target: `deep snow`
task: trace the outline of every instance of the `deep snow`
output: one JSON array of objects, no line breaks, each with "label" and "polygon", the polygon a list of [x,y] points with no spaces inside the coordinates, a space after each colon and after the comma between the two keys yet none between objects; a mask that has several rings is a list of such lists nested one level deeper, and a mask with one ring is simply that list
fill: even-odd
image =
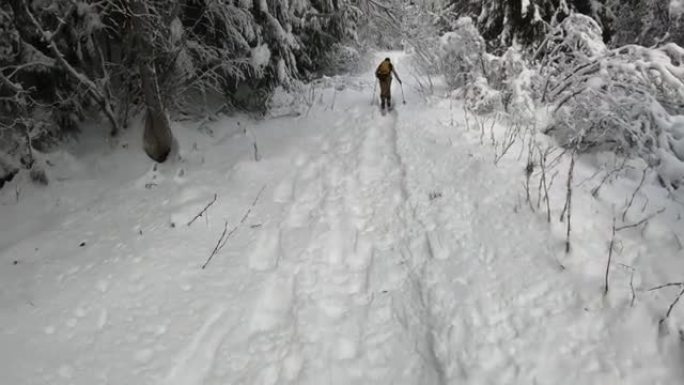
[{"label": "deep snow", "polygon": [[[402,105],[401,90],[394,84],[395,111],[383,117],[370,103],[373,80],[369,73],[331,78],[313,84],[297,117],[284,104],[264,122],[236,116],[215,122],[174,124],[181,151],[175,161],[154,167],[141,151],[140,132],[133,129],[117,142],[106,143],[98,136],[86,137],[70,149],[49,155],[51,185],[39,189],[18,177],[0,192],[0,384],[179,384],[681,384],[684,356],[680,334],[684,312],[679,306],[662,326],[657,323],[680,289],[646,292],[651,286],[683,279],[684,257],[677,239],[684,237],[680,204],[649,180],[626,219],[629,224],[664,206],[668,210],[639,229],[620,231],[608,297],[601,296],[613,212],[629,198],[641,175],[636,170],[603,187],[595,199],[590,194],[610,156],[583,157],[576,165],[572,253],[564,255],[564,224],[557,223],[564,195],[562,174],[552,191],[553,223],[548,225],[542,212],[531,213],[524,201],[524,146],[517,145],[495,166],[492,146],[481,145],[481,133],[466,116],[459,101],[435,97],[424,98],[408,83],[404,87],[408,104]],[[225,227],[237,229],[205,270],[201,268]],[[405,56],[390,52],[399,73],[409,73]],[[211,201],[215,193],[219,199],[191,227],[186,224]],[[638,298],[631,307],[631,278]],[[566,172],[568,159],[561,159],[559,175]],[[259,161],[254,161],[253,142],[257,142]],[[506,128],[497,124],[492,137]],[[248,216],[240,223],[263,188]]]}]

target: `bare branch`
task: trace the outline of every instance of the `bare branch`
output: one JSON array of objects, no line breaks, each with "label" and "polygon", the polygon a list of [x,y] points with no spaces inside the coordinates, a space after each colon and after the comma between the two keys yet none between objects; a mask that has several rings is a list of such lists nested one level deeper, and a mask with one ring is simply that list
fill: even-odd
[{"label": "bare branch", "polygon": [[63,17],[58,17],[59,21],[58,25],[53,32],[41,31],[47,43],[50,44],[54,41],[55,37],[59,35],[64,27],[68,24],[67,21],[71,14],[76,8],[76,6],[72,0],[72,3]]},{"label": "bare branch", "polygon": [[211,206],[216,202],[217,198],[217,194],[215,193],[213,197],[213,200],[206,205],[194,218],[187,223],[187,226],[191,226],[194,222],[197,219],[204,215],[204,214],[208,209]]},{"label": "bare branch", "polygon": [[[503,158],[515,142],[519,133],[519,127],[515,126],[515,127],[512,126],[507,129],[507,134],[502,144],[501,153],[497,156],[495,148],[495,155],[494,164],[497,165],[499,161]],[[492,126],[493,128],[493,123]]]},{"label": "bare branch", "polygon": [[9,65],[2,68],[1,70],[7,69],[8,70],[13,70],[6,77],[11,78],[15,75],[20,71],[26,68],[36,66],[40,66],[51,67],[53,63],[49,63],[42,61],[31,61],[33,62],[29,62],[16,65]]},{"label": "bare branch", "polygon": [[568,172],[567,182],[566,205],[567,212],[566,213],[567,217],[566,238],[566,245],[565,249],[566,253],[570,253],[570,243],[571,223],[572,201],[572,185],[573,175],[575,163],[576,150],[571,153],[571,161],[570,166]]},{"label": "bare branch", "polygon": [[677,304],[684,293],[684,288],[682,288],[682,289],[674,300],[669,307],[667,312],[663,320],[660,321],[662,322],[670,317],[670,315],[676,304]]},{"label": "bare branch", "polygon": [[216,254],[224,247],[226,242],[227,242],[227,235],[226,237],[227,229],[227,221],[224,221],[224,227],[223,232],[222,232],[216,245],[208,258],[202,266],[203,267],[200,268],[205,269],[206,267]]},{"label": "bare branch", "polygon": [[616,229],[617,231],[621,231],[627,229],[637,227],[647,222],[651,219],[665,211],[665,207],[651,214],[639,221],[633,224],[625,225],[621,226]]},{"label": "bare branch", "polygon": [[680,287],[684,286],[684,282],[671,282],[673,283],[669,283],[661,285],[648,289],[647,291],[653,291],[662,289],[668,287],[676,286]]},{"label": "bare branch", "polygon": [[632,205],[637,194],[643,185],[647,175],[647,173],[650,168],[651,167],[646,167],[643,171],[641,179],[638,186],[637,187],[634,191],[630,199],[628,204],[625,209],[622,215],[622,221],[624,222],[627,214]]},{"label": "bare branch", "polygon": [[227,220],[225,225],[224,230],[214,250],[206,261],[201,268],[205,269],[209,263],[213,258],[223,247],[226,243],[229,238],[238,230],[239,226],[245,222],[252,210],[255,206],[266,187],[265,184],[258,193],[250,206],[247,210],[238,224],[236,224],[230,232],[226,233],[227,229]]},{"label": "bare branch", "polygon": [[627,161],[627,158],[625,157],[622,162],[618,167],[614,168],[604,176],[604,177],[601,181],[596,187],[592,189],[591,194],[595,199],[598,195],[599,191],[606,181],[613,175],[623,169]]},{"label": "bare branch", "polygon": [[23,91],[23,87],[20,84],[12,82],[9,78],[5,77],[1,70],[0,73],[0,82],[5,85],[9,88],[16,93],[19,93]]}]

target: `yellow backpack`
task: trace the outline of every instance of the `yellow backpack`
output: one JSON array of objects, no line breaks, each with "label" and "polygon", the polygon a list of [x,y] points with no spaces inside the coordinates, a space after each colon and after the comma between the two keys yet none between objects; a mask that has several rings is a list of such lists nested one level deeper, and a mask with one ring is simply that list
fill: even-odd
[{"label": "yellow backpack", "polygon": [[376,76],[380,78],[381,77],[386,77],[390,75],[392,70],[392,65],[390,61],[384,60],[378,67],[376,72]]}]

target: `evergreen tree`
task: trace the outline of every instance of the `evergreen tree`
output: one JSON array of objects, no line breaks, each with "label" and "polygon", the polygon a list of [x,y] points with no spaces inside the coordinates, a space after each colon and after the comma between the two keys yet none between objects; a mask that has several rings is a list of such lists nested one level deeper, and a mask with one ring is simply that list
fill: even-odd
[{"label": "evergreen tree", "polygon": [[443,7],[445,11],[444,16],[450,20],[442,21],[442,25],[448,25],[461,16],[467,16],[476,20],[479,31],[485,39],[490,50],[501,52],[515,41],[525,46],[532,46],[541,42],[551,25],[556,25],[572,12],[578,12],[592,17],[604,25],[604,39],[609,40],[611,35],[610,20],[610,13],[605,4],[605,0],[531,0],[524,3],[520,0],[473,0],[445,0]]}]

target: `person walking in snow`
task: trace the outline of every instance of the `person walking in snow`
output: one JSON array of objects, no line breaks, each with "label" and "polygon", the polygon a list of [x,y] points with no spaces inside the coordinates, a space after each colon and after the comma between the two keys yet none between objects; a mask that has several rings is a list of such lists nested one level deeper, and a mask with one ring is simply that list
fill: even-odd
[{"label": "person walking in snow", "polygon": [[377,68],[375,74],[380,83],[381,109],[391,108],[391,90],[392,74],[396,77],[398,82],[402,85],[402,82],[395,70],[389,58],[385,58],[380,64]]}]

